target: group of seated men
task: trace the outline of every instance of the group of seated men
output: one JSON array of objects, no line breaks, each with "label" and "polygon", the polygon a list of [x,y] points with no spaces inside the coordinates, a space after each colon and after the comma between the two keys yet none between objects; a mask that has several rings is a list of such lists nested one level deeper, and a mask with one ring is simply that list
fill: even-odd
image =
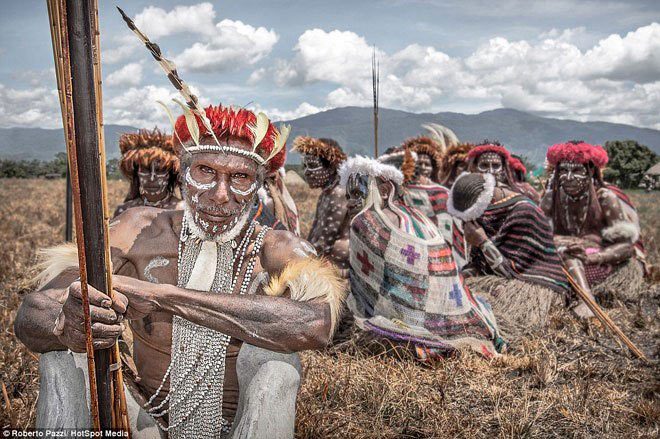
[{"label": "group of seated men", "polygon": [[[132,342],[126,391],[135,437],[292,437],[300,367],[295,351],[325,347],[341,320],[344,296],[358,328],[410,348],[421,359],[436,358],[465,347],[491,358],[525,330],[543,324],[552,305],[572,300],[564,267],[585,290],[597,295],[602,285],[614,282],[623,298],[632,299],[641,288],[643,252],[635,210],[625,194],[602,181],[601,170],[608,160],[603,148],[576,141],[555,145],[548,150],[549,180],[542,198],[524,179],[525,168],[503,146],[490,141],[476,146],[460,142],[450,131],[436,125],[431,136],[408,139],[379,158],[347,157],[336,140],[305,137],[294,139],[293,149],[302,155],[306,183],[321,190],[308,240],[300,238],[298,213],[283,181],[286,136],[266,118],[244,109],[209,106],[206,111],[212,134],[198,118],[199,138],[183,115],[176,121],[174,137],[156,130],[124,135],[119,142],[123,155],[120,168],[131,182],[129,195],[117,210],[110,229],[115,300],[89,287],[94,348],[108,348],[130,328]],[[39,289],[25,297],[15,321],[16,335],[32,350],[40,353],[41,388],[37,410],[37,427],[89,427],[89,416],[85,415],[84,359],[85,341],[75,249],[65,247],[50,251]],[[589,317],[590,311],[576,302],[577,315]]]}]

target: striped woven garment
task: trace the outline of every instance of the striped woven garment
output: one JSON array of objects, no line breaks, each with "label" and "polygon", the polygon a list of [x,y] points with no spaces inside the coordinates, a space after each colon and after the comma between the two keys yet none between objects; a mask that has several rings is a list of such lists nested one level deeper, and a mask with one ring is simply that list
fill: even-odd
[{"label": "striped woven garment", "polygon": [[449,190],[442,185],[434,184],[423,185],[421,184],[408,184],[404,185],[403,198],[405,204],[420,211],[435,223],[439,231],[447,242],[451,244],[455,260],[460,270],[467,262],[468,258],[468,248],[465,240],[461,221],[452,217],[447,211],[447,202],[449,195]]},{"label": "striped woven garment", "polygon": [[[569,289],[568,282],[562,270],[562,264],[553,241],[552,229],[547,218],[538,206],[526,197],[521,195],[515,195],[490,205],[482,216],[477,221],[483,228],[489,238],[495,245],[505,259],[505,267],[512,276],[521,280],[540,285],[561,293],[566,293]],[[471,263],[483,274],[494,274],[485,259],[480,249],[473,248],[471,254]]]},{"label": "striped woven garment", "polygon": [[[489,305],[484,301],[476,299],[467,288],[457,270],[451,249],[436,230],[433,238],[422,238],[414,231],[425,228],[424,224],[414,224],[420,217],[429,222],[419,211],[408,206],[401,208],[392,206],[400,221],[399,225],[393,224],[377,205],[372,205],[358,214],[352,222],[349,245],[351,296],[349,305],[361,327],[378,335],[397,342],[409,344],[421,359],[441,356],[462,347],[470,348],[487,357],[495,355],[504,344],[498,333],[495,318]],[[408,216],[407,221],[414,223],[407,233],[401,215]]]}]

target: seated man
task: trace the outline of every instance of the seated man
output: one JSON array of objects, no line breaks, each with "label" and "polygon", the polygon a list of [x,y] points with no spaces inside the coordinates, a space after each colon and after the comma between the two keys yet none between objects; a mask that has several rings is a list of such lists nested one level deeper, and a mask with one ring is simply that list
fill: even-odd
[{"label": "seated man", "polygon": [[466,282],[475,293],[485,293],[492,306],[504,334],[511,335],[545,323],[549,309],[568,293],[568,283],[552,239],[552,230],[548,220],[538,206],[526,197],[496,184],[495,177],[489,173],[466,173],[458,177],[451,190],[448,203],[449,212],[463,221],[466,240],[471,246],[470,262],[462,272],[469,277]]},{"label": "seated man", "polygon": [[287,230],[299,237],[300,233],[298,212],[295,203],[288,190],[284,182],[284,167],[281,167],[275,171],[270,172],[266,175],[263,186],[259,189],[257,198],[253,209],[254,217],[260,224],[265,225],[277,230]]},{"label": "seated man", "polygon": [[498,187],[503,187],[526,196],[536,203],[539,197],[535,191],[529,193],[517,183],[514,177],[511,166],[511,154],[506,148],[497,142],[490,142],[486,140],[484,142],[472,148],[468,154],[468,163],[467,167],[469,172],[478,173],[489,173],[494,176]]},{"label": "seated man", "polygon": [[526,195],[537,204],[539,204],[541,199],[539,194],[527,180],[527,170],[520,157],[513,154],[511,154],[509,163],[515,182],[522,191],[524,195]]},{"label": "seated man", "polygon": [[338,168],[346,159],[346,155],[337,142],[332,139],[320,139],[304,136],[299,136],[294,141],[292,151],[297,151],[303,156],[304,178],[311,188],[322,188],[317,204],[314,219],[307,239],[315,248],[319,255],[327,258],[341,270],[342,276],[347,277],[348,273],[348,238],[350,227],[350,216],[344,191],[339,184]]},{"label": "seated man", "polygon": [[[594,146],[578,140],[551,146],[546,154],[552,175],[542,201],[541,206],[553,223],[556,243],[568,270],[585,292],[599,294],[608,289],[623,299],[636,299],[644,291],[643,276],[644,251],[641,240],[639,223],[636,210],[626,195],[617,187],[608,185],[602,180],[601,168],[607,164],[608,159],[607,152],[600,146]],[[581,303],[574,309],[579,315],[587,317],[593,315],[586,305]]]},{"label": "seated man", "polygon": [[113,216],[117,216],[128,208],[142,206],[148,206],[166,209],[173,209],[182,208],[181,201],[174,192],[178,184],[179,160],[174,152],[172,138],[156,128],[152,130],[140,130],[136,133],[128,133],[122,134],[119,140],[119,145],[122,156],[119,165],[121,172],[130,181],[129,192],[122,204],[118,206]]},{"label": "seated man", "polygon": [[399,191],[404,179],[402,173],[393,167],[365,157],[357,157],[348,160],[340,170],[342,186],[347,187],[348,198],[362,201],[362,209],[352,221],[350,239],[350,274],[351,294],[348,304],[355,315],[358,326],[376,335],[413,348],[419,359],[435,358],[463,347],[470,348],[487,357],[495,355],[505,344],[499,336],[494,317],[488,304],[474,298],[465,286],[454,261],[451,250],[432,222],[416,209],[402,204]]},{"label": "seated man", "polygon": [[[208,133],[198,118],[200,138],[194,141],[183,115],[176,121],[176,151],[182,165],[184,206],[183,212],[145,207],[128,210],[118,217],[111,228],[110,237],[114,274],[111,280],[118,297],[114,302],[90,286],[91,315],[95,349],[110,347],[122,331],[123,318],[132,329],[136,370],[135,391],[129,392],[171,437],[213,438],[231,434],[235,437],[293,437],[296,392],[299,381],[295,356],[277,354],[324,347],[331,337],[344,294],[336,269],[314,257],[314,248],[289,232],[272,230],[251,220],[251,207],[266,172],[273,171],[267,159],[282,163],[286,140],[266,118],[258,118],[250,110],[208,106],[206,113],[214,132]],[[49,285],[26,296],[15,321],[16,335],[35,352],[84,351],[80,291],[75,272],[68,271],[56,277],[43,279]],[[63,390],[54,404],[61,407],[72,396]],[[144,410],[136,418],[142,425],[151,420]],[[255,132],[268,133],[256,140]]]}]

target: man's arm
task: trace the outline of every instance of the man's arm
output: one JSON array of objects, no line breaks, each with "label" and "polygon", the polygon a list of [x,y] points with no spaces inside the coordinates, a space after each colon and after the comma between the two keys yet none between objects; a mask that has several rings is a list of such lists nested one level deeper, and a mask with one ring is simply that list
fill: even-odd
[{"label": "man's arm", "polygon": [[[271,230],[266,236],[260,262],[272,278],[267,294],[281,294],[273,284],[281,283],[291,297],[273,297],[260,294],[252,295],[239,295],[219,294],[186,289],[170,285],[153,284],[122,276],[113,276],[113,284],[116,290],[125,295],[128,300],[127,318],[141,318],[153,312],[161,311],[182,317],[192,322],[224,333],[259,347],[281,352],[291,352],[324,347],[332,336],[333,306],[324,295],[319,297],[318,292],[324,290],[342,295],[340,279],[331,267],[324,268],[304,253],[311,246],[289,232]],[[315,268],[313,273],[305,271],[305,264]],[[328,270],[332,270],[333,276],[327,276]]]},{"label": "man's arm", "polygon": [[[60,271],[41,288],[26,295],[18,310],[14,325],[15,334],[30,350],[41,353],[56,350],[70,349],[76,352],[85,352],[85,336],[83,326],[83,314],[79,283],[74,282],[78,277],[78,262],[76,248],[70,245],[63,245],[50,252],[49,260],[43,262],[45,267],[60,266]],[[109,297],[89,287],[90,309],[94,347],[100,349],[110,347],[122,330],[121,321],[125,307],[123,302],[119,301],[112,302]],[[110,239],[113,244],[112,252],[113,266],[117,274],[133,267],[125,257],[125,249],[130,247],[133,238],[150,219],[141,217],[137,208],[133,212],[126,212],[115,219],[114,226],[110,228]]]}]

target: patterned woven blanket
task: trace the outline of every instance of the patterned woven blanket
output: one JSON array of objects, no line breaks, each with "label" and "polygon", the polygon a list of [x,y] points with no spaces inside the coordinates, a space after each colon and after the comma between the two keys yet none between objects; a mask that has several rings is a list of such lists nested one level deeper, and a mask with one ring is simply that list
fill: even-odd
[{"label": "patterned woven blanket", "polygon": [[464,285],[462,277],[458,273],[451,249],[440,235],[427,241],[402,231],[388,219],[378,207],[372,206],[362,212],[353,220],[350,237],[350,278],[352,299],[349,303],[361,326],[380,335],[399,342],[412,344],[421,358],[442,355],[461,347],[468,347],[487,357],[495,355],[505,342],[499,337],[494,315],[488,304],[477,300]]},{"label": "patterned woven blanket", "polygon": [[469,256],[468,246],[464,238],[462,224],[460,221],[452,217],[447,211],[447,202],[449,194],[449,190],[443,186],[435,184],[424,185],[408,184],[404,188],[403,200],[405,204],[419,210],[433,221],[444,238],[446,242],[451,244],[455,260],[460,270],[466,264]]},{"label": "patterned woven blanket", "polygon": [[[555,291],[564,293],[568,291],[568,282],[563,272],[561,261],[553,241],[552,229],[548,220],[539,207],[526,197],[521,195],[517,195],[490,205],[478,222],[505,259],[505,267],[513,277],[535,284],[542,285]],[[472,248],[471,262],[482,274],[493,274],[480,249]]]}]

